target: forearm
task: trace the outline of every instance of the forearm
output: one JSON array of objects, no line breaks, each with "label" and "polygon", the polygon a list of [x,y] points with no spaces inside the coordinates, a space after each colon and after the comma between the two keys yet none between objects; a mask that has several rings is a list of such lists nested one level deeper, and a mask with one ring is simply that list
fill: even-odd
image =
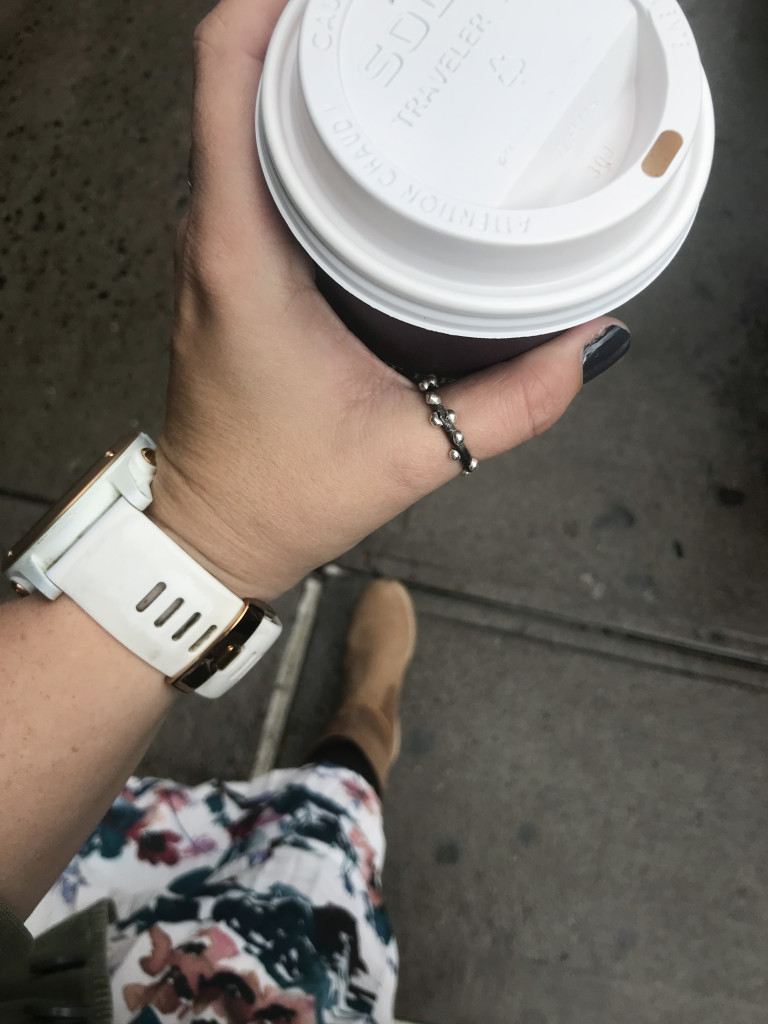
[{"label": "forearm", "polygon": [[0,792],[0,895],[22,919],[28,915],[97,824],[144,753],[176,697],[176,691],[165,684],[162,675],[118,643],[65,595],[53,603],[35,596],[0,606],[0,707],[0,759],[3,765]]}]

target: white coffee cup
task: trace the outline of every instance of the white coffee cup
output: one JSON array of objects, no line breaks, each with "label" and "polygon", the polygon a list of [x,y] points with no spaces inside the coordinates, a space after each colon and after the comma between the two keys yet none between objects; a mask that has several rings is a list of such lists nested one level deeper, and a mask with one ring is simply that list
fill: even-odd
[{"label": "white coffee cup", "polygon": [[691,29],[676,0],[536,0],[305,0],[290,0],[271,39],[257,103],[256,128],[259,151],[268,186],[288,226],[318,266],[320,286],[346,323],[388,361],[414,372],[460,373],[514,355],[571,326],[611,311],[647,287],[672,260],[690,231],[709,176],[714,148],[714,118],[711,96]]}]

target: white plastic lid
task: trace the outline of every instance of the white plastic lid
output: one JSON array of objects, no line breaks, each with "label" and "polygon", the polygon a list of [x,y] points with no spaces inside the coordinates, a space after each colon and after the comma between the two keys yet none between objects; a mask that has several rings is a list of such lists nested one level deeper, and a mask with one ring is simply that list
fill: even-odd
[{"label": "white plastic lid", "polygon": [[490,0],[290,0],[271,42],[256,113],[259,147],[267,179],[286,220],[315,260],[347,289],[392,316],[449,333],[494,337],[550,331],[607,311],[645,287],[673,257],[689,231],[710,171],[714,137],[711,100],[691,29],[675,0],[594,0],[582,5],[566,0]]}]

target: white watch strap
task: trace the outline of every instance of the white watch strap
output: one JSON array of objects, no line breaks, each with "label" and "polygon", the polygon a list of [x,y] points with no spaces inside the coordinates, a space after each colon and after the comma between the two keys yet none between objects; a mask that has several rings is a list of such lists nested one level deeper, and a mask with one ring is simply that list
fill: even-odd
[{"label": "white watch strap", "polygon": [[[118,499],[75,544],[48,569],[48,577],[119,641],[168,677],[178,675],[199,657],[211,643],[223,635],[245,607],[245,602],[227,589],[123,497]],[[274,623],[265,617],[263,630],[261,625],[241,653],[224,672],[217,673],[198,692],[207,696],[217,696],[233,684],[274,640]]]}]

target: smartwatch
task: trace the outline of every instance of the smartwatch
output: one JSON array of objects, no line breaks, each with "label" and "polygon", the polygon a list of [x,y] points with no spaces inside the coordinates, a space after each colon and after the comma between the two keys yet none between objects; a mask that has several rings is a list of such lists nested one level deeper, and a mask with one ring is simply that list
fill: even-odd
[{"label": "smartwatch", "polygon": [[227,691],[268,651],[283,628],[273,610],[266,603],[237,597],[142,513],[152,501],[151,485],[155,472],[155,445],[148,435],[141,433],[120,439],[7,554],[1,567],[20,596],[38,592],[53,601],[64,592],[121,643],[166,676],[166,682],[181,690],[214,699]]}]

